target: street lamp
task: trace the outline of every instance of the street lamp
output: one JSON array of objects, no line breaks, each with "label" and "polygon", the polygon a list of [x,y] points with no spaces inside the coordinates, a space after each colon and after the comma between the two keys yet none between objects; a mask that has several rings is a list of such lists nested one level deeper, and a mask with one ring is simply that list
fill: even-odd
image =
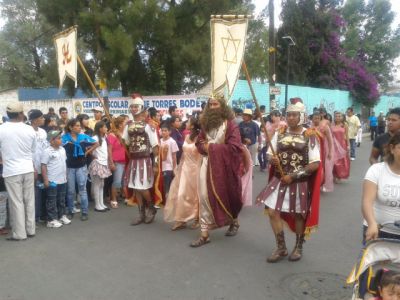
[{"label": "street lamp", "polygon": [[288,87],[289,75],[290,57],[290,47],[296,45],[294,41],[291,36],[283,36],[282,39],[288,40],[288,44],[287,63],[286,79],[285,92],[285,112],[287,108],[288,94]]}]

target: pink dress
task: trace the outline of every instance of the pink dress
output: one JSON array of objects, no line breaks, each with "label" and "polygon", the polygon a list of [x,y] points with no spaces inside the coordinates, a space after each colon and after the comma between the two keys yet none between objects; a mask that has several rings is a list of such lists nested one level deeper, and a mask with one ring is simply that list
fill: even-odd
[{"label": "pink dress", "polygon": [[252,204],[252,189],[253,187],[252,182],[253,170],[253,166],[251,158],[251,155],[247,147],[243,147],[244,155],[247,162],[243,164],[243,173],[244,173],[241,179],[242,185],[242,198],[243,206],[251,206]]},{"label": "pink dress", "polygon": [[322,133],[323,137],[324,156],[324,178],[323,191],[326,192],[332,192],[334,188],[333,175],[334,157],[334,153],[333,149],[330,149],[331,154],[331,158],[330,159],[328,158],[329,150],[329,145],[327,136],[329,135],[331,138],[333,144],[333,138],[331,130],[328,124],[321,124],[318,129]]},{"label": "pink dress", "polygon": [[172,182],[164,210],[164,220],[167,222],[187,222],[191,220],[199,220],[199,208],[198,185],[198,180],[200,167],[201,157],[194,143],[189,143],[187,138],[183,145],[183,154],[177,169],[176,175]]},{"label": "pink dress", "polygon": [[333,126],[332,128],[334,151],[334,161],[333,174],[335,178],[341,179],[345,179],[349,177],[350,173],[350,163],[349,156],[347,150],[347,144],[346,137],[345,128],[340,126]]},{"label": "pink dress", "polygon": [[269,136],[272,140],[272,138],[275,133],[275,131],[286,126],[287,125],[285,121],[279,121],[278,123],[274,123],[268,122],[266,124],[266,129]]}]

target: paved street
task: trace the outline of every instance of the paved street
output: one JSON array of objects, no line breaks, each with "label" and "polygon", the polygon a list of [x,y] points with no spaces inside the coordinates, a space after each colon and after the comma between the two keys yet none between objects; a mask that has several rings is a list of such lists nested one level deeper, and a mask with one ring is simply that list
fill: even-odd
[{"label": "paved street", "polygon": [[[366,138],[357,152],[357,160],[352,162],[351,179],[336,186],[333,193],[323,195],[321,201],[320,228],[304,246],[304,257],[300,262],[291,263],[286,260],[276,264],[268,264],[264,261],[274,248],[274,238],[261,207],[244,208],[240,216],[240,233],[235,237],[229,238],[224,236],[225,229],[212,232],[212,243],[195,250],[189,247],[190,241],[197,237],[198,232],[189,229],[172,233],[170,225],[163,222],[161,211],[157,216],[156,222],[151,225],[129,226],[130,219],[137,213],[137,209],[125,207],[106,213],[96,213],[91,210],[89,222],[82,222],[76,217],[70,225],[57,229],[48,229],[42,225],[38,228],[36,237],[23,242],[9,242],[0,237],[0,300],[71,299],[183,299],[247,299],[251,300],[266,299],[350,299],[350,288],[344,288],[344,279],[350,271],[360,249],[362,217],[360,207],[362,179],[369,165],[368,159],[371,143]],[[255,169],[253,198],[266,182],[266,175]],[[289,250],[293,248],[293,236],[287,233]]]}]

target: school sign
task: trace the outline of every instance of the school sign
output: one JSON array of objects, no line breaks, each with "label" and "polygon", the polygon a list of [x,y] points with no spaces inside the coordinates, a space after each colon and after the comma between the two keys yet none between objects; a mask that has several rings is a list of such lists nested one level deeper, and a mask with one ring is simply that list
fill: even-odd
[{"label": "school sign", "polygon": [[[159,96],[143,96],[145,107],[155,107],[162,115],[168,113],[168,108],[171,106],[176,106],[178,114],[182,116],[189,112],[193,112],[201,110],[201,99],[200,101],[195,94],[189,95],[181,95]],[[73,99],[73,111],[75,116],[82,113],[87,114],[91,116],[93,114],[92,110],[101,106],[100,100],[93,98],[89,98],[87,99]],[[122,114],[129,115],[129,108],[131,101],[131,97],[120,97],[118,98],[112,98],[108,100],[110,114],[115,115],[120,115]]]}]

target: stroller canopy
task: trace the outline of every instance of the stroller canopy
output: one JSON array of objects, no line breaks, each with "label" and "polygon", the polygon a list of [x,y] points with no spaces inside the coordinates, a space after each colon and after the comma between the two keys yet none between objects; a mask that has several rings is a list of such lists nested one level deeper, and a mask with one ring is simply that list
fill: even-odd
[{"label": "stroller canopy", "polygon": [[366,270],[370,267],[379,264],[383,266],[387,264],[400,266],[400,240],[390,239],[378,239],[368,243],[364,249],[363,248],[362,254],[347,279],[347,283],[351,284],[358,281],[360,275]]}]

